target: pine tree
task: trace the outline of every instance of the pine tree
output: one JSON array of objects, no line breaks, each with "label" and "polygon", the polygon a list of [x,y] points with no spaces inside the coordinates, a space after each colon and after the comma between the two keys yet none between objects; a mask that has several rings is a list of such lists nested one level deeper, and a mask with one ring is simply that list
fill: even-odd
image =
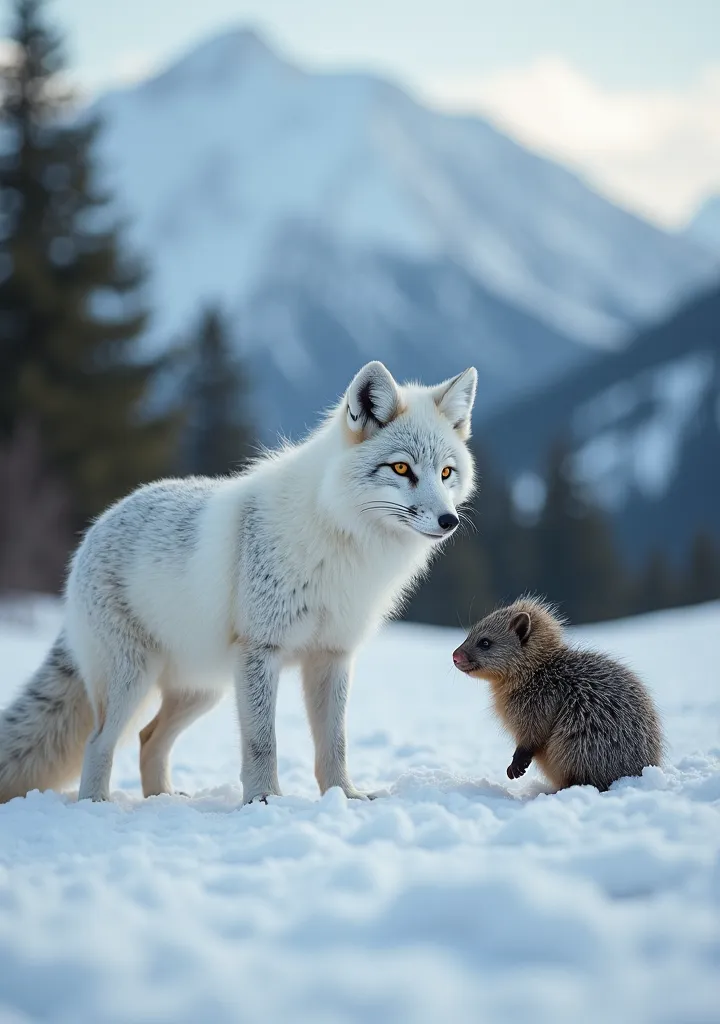
[{"label": "pine tree", "polygon": [[681,590],[675,574],[665,553],[656,549],[651,552],[639,576],[635,589],[633,604],[633,610],[637,613],[642,613],[670,608],[682,603]]},{"label": "pine tree", "polygon": [[0,444],[0,590],[0,594],[19,591],[42,592],[58,591],[62,582],[68,549],[72,539],[67,497],[60,483],[48,472],[44,462],[37,430],[28,422],[19,425],[11,440]]},{"label": "pine tree", "polygon": [[594,505],[572,478],[569,447],[561,441],[553,446],[549,455],[546,479],[547,490],[545,505],[533,534],[536,547],[537,581],[534,588],[558,603],[571,620],[577,622],[597,621],[622,614],[626,609],[626,579],[608,520],[599,507]]},{"label": "pine tree", "polygon": [[694,538],[691,547],[682,592],[682,599],[684,604],[695,604],[720,599],[720,550],[710,534],[705,531],[699,531]]},{"label": "pine tree", "polygon": [[171,454],[176,424],[173,417],[149,412],[152,387],[168,364],[164,361],[142,361],[137,344],[148,320],[141,296],[144,268],[124,255],[118,224],[109,223],[108,197],[96,188],[92,155],[101,124],[87,117],[72,120],[59,84],[65,65],[60,37],[45,21],[46,0],[15,0],[12,32],[16,52],[0,73],[0,88],[3,143],[0,166],[0,439],[10,437],[22,421],[35,424],[52,471],[65,483],[71,502],[73,520],[77,526],[138,483],[164,472]]},{"label": "pine tree", "polygon": [[215,476],[237,470],[251,453],[253,435],[248,416],[248,384],[241,362],[233,352],[229,332],[222,316],[217,309],[209,308],[202,313],[194,344],[191,348],[191,367],[188,377],[186,396],[187,429],[185,470],[193,474]]},{"label": "pine tree", "polygon": [[536,572],[534,546],[531,539],[533,533],[519,524],[507,482],[492,463],[486,452],[476,446],[475,454],[478,485],[473,508],[469,515],[475,527],[475,538],[485,551],[489,573],[488,589],[493,596],[489,604],[512,601],[521,593],[533,588]]}]

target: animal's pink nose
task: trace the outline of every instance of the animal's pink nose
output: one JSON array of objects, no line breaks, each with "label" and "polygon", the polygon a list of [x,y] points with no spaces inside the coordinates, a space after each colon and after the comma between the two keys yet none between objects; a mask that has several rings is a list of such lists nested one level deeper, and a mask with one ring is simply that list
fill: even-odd
[{"label": "animal's pink nose", "polygon": [[459,648],[454,651],[452,656],[455,666],[461,669],[468,667],[468,659],[463,650]]}]

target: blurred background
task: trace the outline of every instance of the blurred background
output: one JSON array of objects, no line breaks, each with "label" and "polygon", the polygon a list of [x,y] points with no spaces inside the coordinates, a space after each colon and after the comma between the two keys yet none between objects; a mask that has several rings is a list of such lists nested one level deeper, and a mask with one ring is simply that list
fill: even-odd
[{"label": "blurred background", "polygon": [[381,358],[396,377],[435,383],[474,363],[480,373],[473,442],[481,484],[464,534],[454,541],[406,609],[409,619],[455,625],[526,589],[546,593],[577,623],[720,598],[720,6],[713,0],[514,1],[504,5],[477,0],[303,0],[123,0],[3,0],[0,59],[0,591],[57,592],[79,533],[108,504],[142,482],[167,474],[226,473],[281,433],[299,439],[365,360]]}]

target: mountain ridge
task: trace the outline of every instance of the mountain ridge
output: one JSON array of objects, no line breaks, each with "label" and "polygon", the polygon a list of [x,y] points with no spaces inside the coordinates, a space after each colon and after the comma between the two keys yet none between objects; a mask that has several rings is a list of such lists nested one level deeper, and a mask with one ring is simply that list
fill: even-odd
[{"label": "mountain ridge", "polygon": [[613,518],[618,538],[630,560],[638,561],[654,546],[681,558],[696,532],[703,530],[720,542],[720,282],[690,300],[668,318],[643,330],[626,350],[602,356],[594,362],[591,373],[576,370],[537,391],[533,396],[507,407],[483,424],[480,441],[513,487],[527,486],[527,479],[541,473],[552,445],[560,440],[569,447],[569,473]]},{"label": "mountain ridge", "polygon": [[[713,256],[685,239],[669,235],[597,195],[572,172],[524,148],[481,119],[429,110],[395,83],[360,72],[317,72],[289,63],[255,33],[244,28],[209,39],[142,83],[101,96],[93,108],[106,122],[97,149],[102,180],[117,197],[116,211],[131,222],[130,239],[152,266],[151,297],[156,310],[149,344],[162,345],[189,333],[201,305],[219,303],[237,326],[237,345],[254,367],[257,386],[264,399],[279,387],[276,367],[302,349],[309,357],[331,350],[346,380],[354,373],[357,353],[368,348],[368,333],[355,301],[338,311],[337,295],[366,291],[369,305],[378,301],[380,279],[391,263],[397,272],[383,291],[399,293],[398,305],[409,308],[422,287],[436,287],[439,263],[454,282],[431,301],[434,336],[418,344],[413,337],[414,313],[404,329],[381,304],[374,309],[373,356],[391,361],[395,347],[413,354],[414,377],[436,372],[424,349],[445,346],[449,373],[467,346],[445,341],[462,335],[461,317],[448,308],[448,293],[470,293],[464,334],[490,347],[490,338],[469,320],[498,324],[498,303],[508,312],[494,340],[499,362],[487,400],[490,406],[583,361],[591,351],[619,345],[638,325],[662,314],[707,280],[717,264]],[[287,324],[285,352],[271,350],[255,329],[264,296],[282,291],[284,305],[272,313]],[[261,427],[293,431],[313,413],[301,391],[285,391],[285,419]],[[309,324],[322,320],[327,336],[313,337]],[[536,349],[538,354],[531,374],[522,356]],[[296,271],[287,272],[290,251]],[[565,350],[560,367],[554,353]]]},{"label": "mountain ridge", "polygon": [[720,254],[720,193],[707,197],[697,210],[695,214],[685,229],[684,235],[695,243],[703,245],[710,251]]}]

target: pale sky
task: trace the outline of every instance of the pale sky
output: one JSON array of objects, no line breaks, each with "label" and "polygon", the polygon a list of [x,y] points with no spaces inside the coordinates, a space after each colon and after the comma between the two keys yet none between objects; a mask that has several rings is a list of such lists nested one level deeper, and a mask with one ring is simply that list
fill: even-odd
[{"label": "pale sky", "polygon": [[315,69],[349,67],[384,73],[436,105],[485,115],[517,139],[581,171],[600,191],[669,227],[682,224],[706,194],[720,190],[720,0],[290,0],[53,0],[49,9],[66,33],[76,82],[91,93],[152,72],[204,38],[232,26],[251,25],[290,60]]}]

